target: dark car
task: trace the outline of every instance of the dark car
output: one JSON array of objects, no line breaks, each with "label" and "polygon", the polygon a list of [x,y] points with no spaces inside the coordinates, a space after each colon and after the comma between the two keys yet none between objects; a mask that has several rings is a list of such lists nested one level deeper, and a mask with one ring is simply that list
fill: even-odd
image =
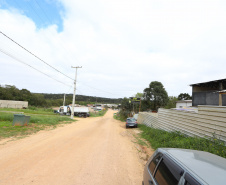
[{"label": "dark car", "polygon": [[206,152],[186,149],[164,148],[160,148],[156,150],[156,151],[149,160],[144,168],[143,185],[226,185],[226,159],[210,153]]},{"label": "dark car", "polygon": [[131,117],[132,118],[127,118],[126,123],[126,128],[130,127],[134,127],[137,128],[137,123],[136,119]]}]

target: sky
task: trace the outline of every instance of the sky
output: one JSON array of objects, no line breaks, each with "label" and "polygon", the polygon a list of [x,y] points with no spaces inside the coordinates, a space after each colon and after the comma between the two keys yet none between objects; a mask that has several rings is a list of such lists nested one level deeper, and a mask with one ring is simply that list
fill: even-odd
[{"label": "sky", "polygon": [[77,69],[76,94],[112,98],[130,97],[146,89],[153,80],[161,82],[170,96],[177,96],[181,93],[187,93],[192,94],[192,89],[189,85],[194,83],[205,82],[225,78],[226,56],[226,1],[221,0],[112,0],[10,0],[0,0],[0,85],[14,85],[20,89],[27,89],[32,92],[39,93],[73,93],[75,74],[76,69],[71,67],[83,66]]}]

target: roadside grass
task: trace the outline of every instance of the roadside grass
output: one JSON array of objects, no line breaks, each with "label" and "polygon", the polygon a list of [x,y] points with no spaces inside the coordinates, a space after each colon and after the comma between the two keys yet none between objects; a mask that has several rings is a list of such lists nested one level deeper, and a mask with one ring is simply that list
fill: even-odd
[{"label": "roadside grass", "polygon": [[108,110],[100,110],[102,111],[90,112],[90,117],[100,117],[105,115],[107,111]]},{"label": "roadside grass", "polygon": [[12,112],[16,113],[16,112],[20,113],[22,112],[28,114],[41,114],[50,115],[54,115],[54,113],[52,109],[48,108],[40,108],[34,107],[30,106],[32,107],[28,107],[28,109],[21,109],[5,108],[0,108],[0,112]]},{"label": "roadside grass", "polygon": [[[133,134],[134,138],[136,139],[136,143],[142,146],[147,146],[149,145],[145,142],[146,140],[142,138],[141,138],[137,135]],[[144,140],[145,140],[145,141],[144,142]]]},{"label": "roadside grass", "polygon": [[37,132],[41,130],[50,129],[56,128],[57,125],[64,124],[68,124],[74,121],[67,117],[58,115],[49,115],[47,111],[45,115],[43,115],[46,112],[40,111],[42,115],[37,114],[26,114],[26,116],[30,116],[30,120],[28,126],[12,126],[14,116],[13,113],[10,113],[0,112],[0,140],[5,138],[14,137],[18,138],[26,136]]},{"label": "roadside grass", "polygon": [[148,141],[153,149],[161,148],[180,148],[198,150],[209,152],[225,158],[226,158],[226,149],[225,142],[222,141],[218,139],[213,135],[213,137],[211,138],[207,138],[189,137],[179,132],[169,132],[161,130],[148,127],[142,124],[138,124],[138,128],[142,130],[142,132],[140,136]]},{"label": "roadside grass", "polygon": [[117,115],[117,113],[114,113],[113,118],[114,116],[114,119],[124,122],[125,122],[125,119]]}]

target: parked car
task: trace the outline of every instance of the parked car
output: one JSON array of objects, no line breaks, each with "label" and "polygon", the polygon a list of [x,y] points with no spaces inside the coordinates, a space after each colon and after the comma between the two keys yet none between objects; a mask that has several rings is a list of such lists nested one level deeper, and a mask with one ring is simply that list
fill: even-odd
[{"label": "parked car", "polygon": [[226,159],[210,153],[201,151],[185,149],[165,148],[158,148],[152,156],[148,161],[144,168],[143,185],[226,185]]},{"label": "parked car", "polygon": [[137,122],[135,118],[131,117],[129,118],[127,118],[126,123],[126,128],[130,127],[134,127],[137,128]]}]

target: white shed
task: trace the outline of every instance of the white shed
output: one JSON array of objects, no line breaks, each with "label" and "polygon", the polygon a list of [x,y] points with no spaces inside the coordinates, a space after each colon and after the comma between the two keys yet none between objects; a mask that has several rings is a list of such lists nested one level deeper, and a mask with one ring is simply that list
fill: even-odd
[{"label": "white shed", "polygon": [[176,104],[176,108],[190,107],[192,106],[192,100],[179,100],[181,101],[177,101]]}]

